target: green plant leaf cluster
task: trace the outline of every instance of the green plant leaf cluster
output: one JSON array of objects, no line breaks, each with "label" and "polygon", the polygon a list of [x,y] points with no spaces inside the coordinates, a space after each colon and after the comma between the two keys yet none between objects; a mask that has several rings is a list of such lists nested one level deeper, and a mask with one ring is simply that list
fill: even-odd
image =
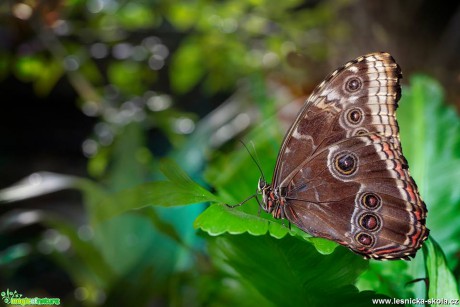
[{"label": "green plant leaf cluster", "polygon": [[371,299],[385,297],[369,291],[361,293],[352,285],[356,279],[367,267],[367,262],[349,252],[344,248],[338,248],[330,255],[325,256],[318,253],[314,247],[297,238],[288,236],[282,239],[276,239],[268,235],[262,236],[252,236],[248,234],[238,235],[226,235],[208,238],[209,251],[217,265],[222,268],[231,276],[242,279],[247,282],[266,298],[274,306],[329,306],[333,305],[350,306],[371,306]]}]

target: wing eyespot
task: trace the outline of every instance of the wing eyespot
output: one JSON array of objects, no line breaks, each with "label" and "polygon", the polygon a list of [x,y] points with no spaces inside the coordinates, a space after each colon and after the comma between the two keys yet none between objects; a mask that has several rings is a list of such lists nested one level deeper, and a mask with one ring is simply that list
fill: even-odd
[{"label": "wing eyespot", "polygon": [[374,244],[375,240],[372,236],[368,234],[363,232],[359,232],[355,237],[355,240],[360,244],[367,247],[371,247]]},{"label": "wing eyespot", "polygon": [[381,225],[381,221],[379,217],[372,213],[364,213],[359,219],[359,225],[363,228],[369,231],[375,231],[379,229]]},{"label": "wing eyespot", "polygon": [[362,206],[370,210],[375,210],[379,209],[382,204],[381,198],[376,194],[374,193],[364,193],[359,197],[359,201]]},{"label": "wing eyespot", "polygon": [[345,87],[346,91],[352,93],[357,91],[361,89],[362,87],[362,82],[360,78],[356,77],[351,77],[353,78],[348,79],[345,85]]},{"label": "wing eyespot", "polygon": [[352,108],[346,112],[346,118],[350,124],[354,125],[358,125],[359,124],[363,121],[364,117],[363,111],[359,108]]},{"label": "wing eyespot", "polygon": [[342,175],[348,176],[353,174],[356,172],[358,164],[358,159],[356,155],[350,152],[343,152],[338,154],[337,154],[334,160],[335,170],[339,172]]}]

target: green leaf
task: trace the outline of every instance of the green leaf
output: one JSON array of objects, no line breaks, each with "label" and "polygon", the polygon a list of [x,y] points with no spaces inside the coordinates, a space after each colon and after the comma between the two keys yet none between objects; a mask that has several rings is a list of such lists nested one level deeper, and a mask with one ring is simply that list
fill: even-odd
[{"label": "green leaf", "polygon": [[134,211],[134,213],[138,213],[143,216],[149,219],[152,224],[157,229],[163,234],[167,236],[178,244],[188,248],[187,244],[183,240],[182,238],[176,230],[173,225],[163,220],[159,215],[154,208],[150,206]]},{"label": "green leaf", "polygon": [[164,198],[164,202],[157,202],[162,206],[166,206],[190,204],[201,202],[207,202],[212,201],[217,202],[221,200],[204,188],[195,182],[171,159],[165,159],[161,161],[160,168],[162,172],[169,180],[173,187],[170,185],[169,191],[165,190],[162,191],[158,190],[158,193],[167,194],[171,195],[153,195],[153,197],[163,200]]},{"label": "green leaf", "polygon": [[227,233],[230,234],[240,234],[247,233],[256,236],[268,234],[275,238],[279,239],[284,237],[288,234],[295,236],[313,244],[321,254],[330,254],[334,251],[338,244],[329,240],[318,238],[313,238],[308,234],[292,225],[290,229],[279,220],[275,220],[265,213],[261,213],[262,215],[249,214],[243,211],[228,207],[221,204],[215,204],[206,209],[195,221],[194,226],[212,236],[216,236]]},{"label": "green leaf", "polygon": [[[425,257],[427,276],[429,276],[429,283],[428,298],[442,298],[450,301],[455,300],[459,301],[460,297],[458,290],[458,286],[454,276],[447,265],[446,259],[442,250],[436,241],[430,236],[424,245]],[[442,306],[447,304],[433,304],[430,306]]]},{"label": "green leaf", "polygon": [[168,159],[164,159],[160,167],[164,174],[171,181],[158,181],[142,184],[130,189],[126,189],[106,197],[101,203],[97,204],[96,217],[96,221],[106,219],[130,210],[139,209],[148,206],[172,207],[207,202],[216,202],[221,200],[192,180],[176,163]]},{"label": "green leaf", "polygon": [[317,250],[319,252],[324,255],[327,255],[332,253],[339,245],[336,243],[332,241],[322,238],[317,238],[313,237],[308,239],[313,244]]},{"label": "green leaf", "polygon": [[257,237],[246,235],[225,235],[209,238],[209,250],[216,265],[232,276],[244,282],[248,282],[260,292],[265,298],[276,306],[370,306],[372,298],[382,298],[382,296],[370,291],[360,292],[353,286],[354,281],[367,267],[368,262],[350,252],[342,247],[338,248],[329,256],[320,255],[312,245],[291,236],[287,236],[282,239],[276,239],[268,235]]},{"label": "green leaf", "polygon": [[165,159],[161,161],[160,168],[161,172],[172,182],[185,187],[195,183],[193,181],[187,174],[187,173],[182,170],[179,165],[172,160],[170,159]]},{"label": "green leaf", "polygon": [[224,205],[218,204],[220,205],[212,205],[195,220],[194,227],[202,230],[213,236],[221,235],[225,233],[236,234],[248,233],[252,235],[265,235],[269,230],[278,234],[278,237],[283,237],[289,230],[277,223],[272,224],[267,220],[256,215],[248,214],[242,211],[236,210],[229,208]]},{"label": "green leaf", "polygon": [[425,273],[423,259],[421,256],[421,252],[419,252],[420,255],[410,262],[402,261],[393,261],[389,262],[375,261],[369,261],[369,269],[359,277],[356,286],[361,290],[371,290],[396,298],[411,298],[416,297],[425,298],[425,283],[421,282],[413,283],[413,281],[425,278]]}]

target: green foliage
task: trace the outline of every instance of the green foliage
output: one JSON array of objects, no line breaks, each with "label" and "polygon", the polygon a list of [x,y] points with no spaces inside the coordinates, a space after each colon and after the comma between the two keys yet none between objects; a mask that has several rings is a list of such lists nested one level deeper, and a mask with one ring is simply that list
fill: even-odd
[{"label": "green foliage", "polygon": [[208,240],[210,253],[218,266],[226,270],[229,275],[247,281],[271,303],[275,306],[318,306],[323,305],[330,306],[334,305],[349,306],[369,306],[371,298],[383,297],[371,292],[360,292],[352,285],[356,279],[367,267],[367,261],[350,253],[343,247],[338,248],[331,255],[325,256],[318,253],[313,246],[293,237],[286,237],[280,240],[270,236],[228,235],[213,237]]},{"label": "green foliage", "polygon": [[190,179],[187,174],[174,163],[168,160],[164,160],[160,167],[165,175],[170,180],[162,181],[157,181],[141,184],[129,189],[125,189],[107,196],[95,204],[93,208],[94,217],[96,223],[116,216],[128,211],[141,209],[148,206],[154,206],[169,207],[208,202],[216,202],[220,200],[208,191]]},{"label": "green foliage", "polygon": [[[452,273],[449,269],[443,252],[437,242],[430,238],[424,245],[427,274],[430,278],[429,281],[430,285],[428,293],[428,298],[444,298],[449,300],[459,300],[460,296],[457,283]],[[444,304],[432,304],[437,306],[446,305]]]}]

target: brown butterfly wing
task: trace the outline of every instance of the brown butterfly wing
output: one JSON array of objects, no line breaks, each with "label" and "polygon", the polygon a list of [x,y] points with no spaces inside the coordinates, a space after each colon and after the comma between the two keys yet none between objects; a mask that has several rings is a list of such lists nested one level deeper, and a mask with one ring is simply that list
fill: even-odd
[{"label": "brown butterfly wing", "polygon": [[[369,132],[376,132],[399,141],[398,128],[395,117],[395,112],[401,91],[399,81],[402,76],[399,67],[388,53],[372,53],[349,62],[331,74],[314,90],[286,135],[276,163],[273,181],[273,186],[284,186],[304,161],[317,150],[353,135]],[[355,79],[360,83],[361,87],[351,92],[347,86],[351,85]],[[347,120],[347,118],[355,119],[353,121]]]},{"label": "brown butterfly wing", "polygon": [[280,152],[274,174],[273,187],[284,199],[284,214],[294,224],[313,235],[328,238],[347,246],[354,251],[368,258],[383,259],[398,259],[413,256],[430,232],[425,226],[426,208],[409,173],[407,162],[402,153],[395,114],[400,94],[399,80],[402,76],[399,67],[388,53],[374,53],[359,58],[348,63],[333,73],[313,92],[296,120],[287,133]]},{"label": "brown butterfly wing", "polygon": [[425,226],[426,208],[418,193],[417,188],[409,173],[406,161],[400,158],[399,149],[385,137],[375,133],[352,137],[328,147],[312,156],[304,166],[294,177],[288,186],[283,190],[286,206],[284,211],[287,218],[300,228],[316,236],[332,239],[369,258],[380,259],[398,259],[413,256],[429,234]]}]

